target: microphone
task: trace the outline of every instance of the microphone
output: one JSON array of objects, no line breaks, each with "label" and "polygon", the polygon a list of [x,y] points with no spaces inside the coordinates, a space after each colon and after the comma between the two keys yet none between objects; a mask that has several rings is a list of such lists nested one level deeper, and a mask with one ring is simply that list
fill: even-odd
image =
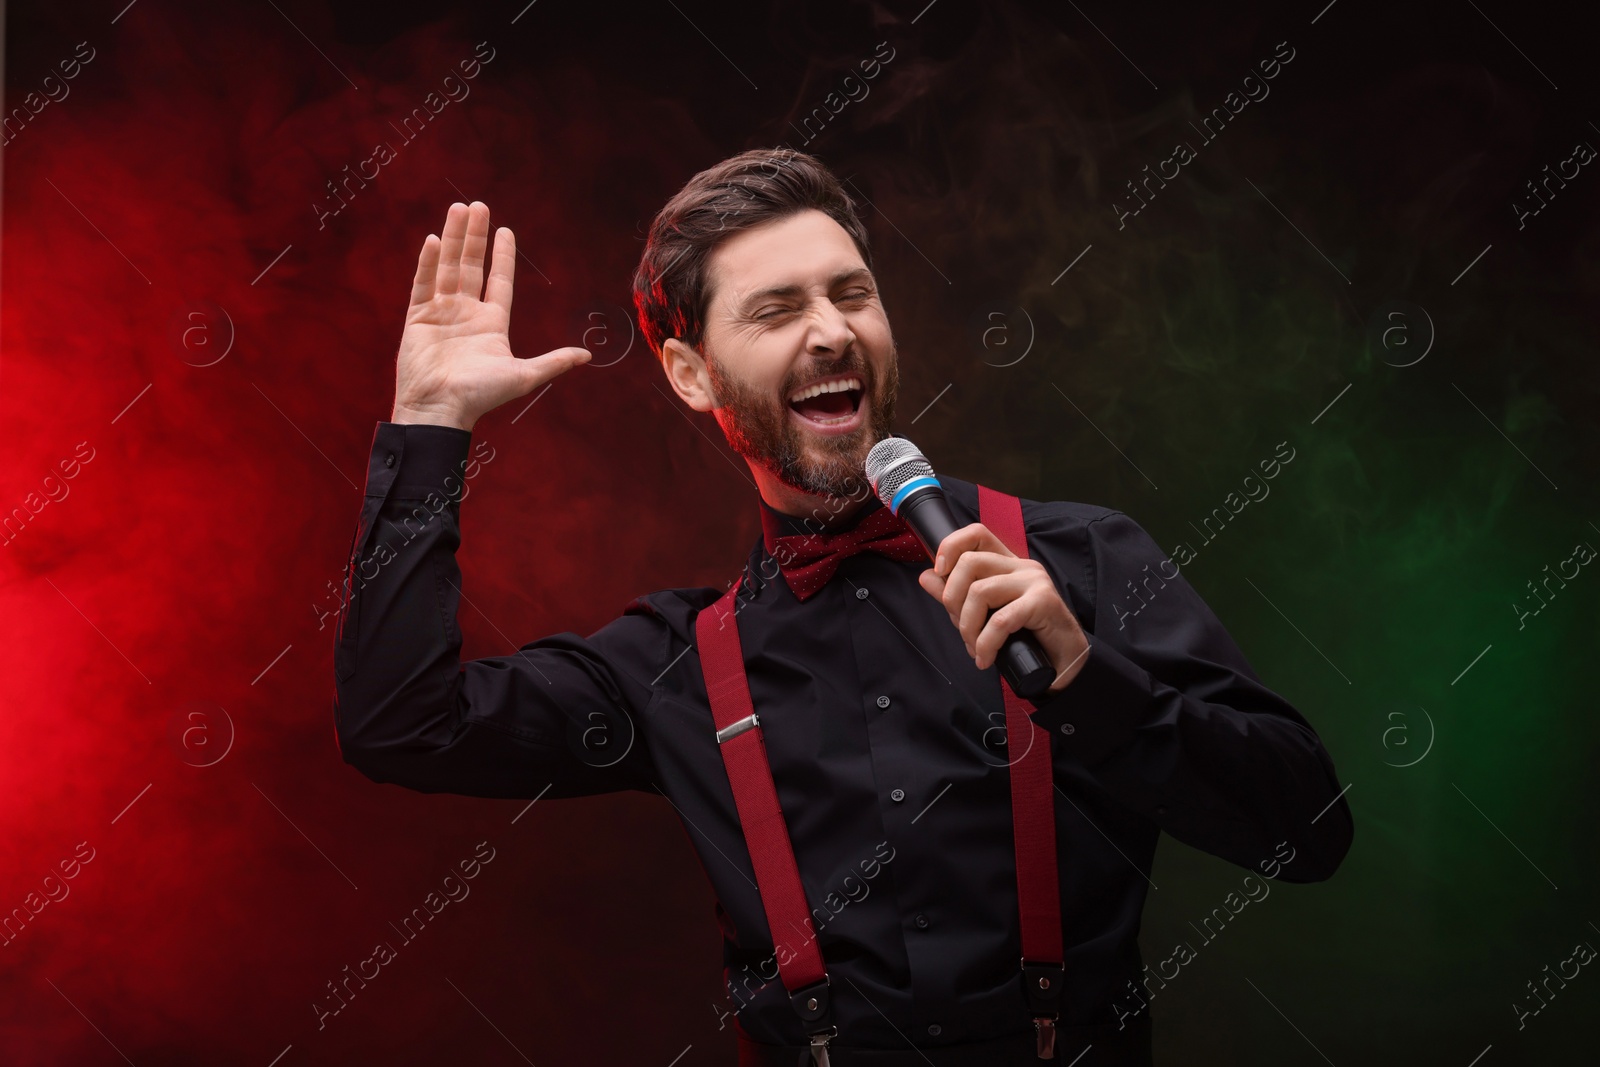
[{"label": "microphone", "polygon": [[[890,436],[874,444],[865,461],[865,473],[875,493],[887,508],[909,526],[932,559],[944,538],[959,528],[951,512],[943,489],[926,459],[916,446],[903,437]],[[995,661],[1015,694],[1030,699],[1044,693],[1056,676],[1049,660],[1030,630],[1018,630],[1007,637]]]}]

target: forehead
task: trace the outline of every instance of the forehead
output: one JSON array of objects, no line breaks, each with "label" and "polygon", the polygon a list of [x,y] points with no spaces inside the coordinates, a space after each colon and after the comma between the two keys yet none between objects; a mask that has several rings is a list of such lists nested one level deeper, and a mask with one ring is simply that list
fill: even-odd
[{"label": "forehead", "polygon": [[708,291],[712,305],[733,306],[750,294],[769,288],[823,284],[840,270],[866,266],[854,242],[841,225],[820,210],[810,209],[733,234],[716,248],[707,262]]}]

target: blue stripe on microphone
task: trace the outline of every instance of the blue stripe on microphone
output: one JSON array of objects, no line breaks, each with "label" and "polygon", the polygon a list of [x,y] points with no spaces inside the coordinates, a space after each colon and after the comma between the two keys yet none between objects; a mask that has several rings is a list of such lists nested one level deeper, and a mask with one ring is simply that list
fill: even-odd
[{"label": "blue stripe on microphone", "polygon": [[891,512],[898,513],[899,506],[907,495],[918,489],[930,486],[942,488],[936,478],[930,477],[919,477],[909,482],[898,491],[891,500],[890,507]]}]

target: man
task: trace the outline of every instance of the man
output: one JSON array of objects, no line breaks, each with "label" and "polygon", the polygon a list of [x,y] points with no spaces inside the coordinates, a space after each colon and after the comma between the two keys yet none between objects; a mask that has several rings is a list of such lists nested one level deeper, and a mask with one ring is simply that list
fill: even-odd
[{"label": "man", "polygon": [[[1328,754],[1303,716],[1262,684],[1214,614],[1132,518],[1095,504],[1023,501],[1011,536],[977,518],[1016,500],[955,478],[940,478],[958,523],[933,566],[862,481],[867,450],[891,431],[897,380],[896,350],[862,224],[837,180],[810,155],[756,149],[697,174],[656,216],[633,286],[641,327],[679,398],[713,416],[756,478],[763,531],[733,589],[669,589],[642,597],[593,635],[554,634],[509,655],[459,662],[458,504],[476,419],[588,359],[575,347],[518,360],[506,342],[515,254],[511,231],[497,230],[485,286],[488,208],[457,203],[421,251],[399,352],[393,421],[378,424],[337,643],[337,728],[343,758],[372,779],[426,791],[500,797],[569,797],[631,788],[668,797],[681,817],[717,894],[728,997],[744,1064],[791,1063],[808,1048],[817,1063],[1149,1064],[1151,972],[1140,963],[1136,934],[1159,831],[1234,863],[1292,883],[1328,879],[1349,849],[1353,825]],[[1057,675],[1048,690],[1025,702],[999,683],[995,657],[1007,634],[1026,629],[1036,637]],[[1050,950],[1023,959],[1029,927],[1053,929]],[[754,826],[749,798],[764,791],[778,810]],[[786,865],[799,891],[784,901],[771,872]],[[800,989],[797,959],[814,961],[818,980]],[[730,718],[730,693],[747,693],[749,713]]]}]

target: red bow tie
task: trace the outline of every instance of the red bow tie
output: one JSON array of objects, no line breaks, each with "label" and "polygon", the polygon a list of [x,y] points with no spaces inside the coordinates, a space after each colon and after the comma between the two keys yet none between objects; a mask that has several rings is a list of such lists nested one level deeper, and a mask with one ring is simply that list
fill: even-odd
[{"label": "red bow tie", "polygon": [[906,562],[926,561],[926,554],[920,542],[908,526],[885,506],[876,510],[850,531],[834,534],[794,534],[775,538],[771,553],[778,562],[785,580],[797,598],[804,601],[821,589],[833,575],[844,559],[863,551],[872,551]]}]

